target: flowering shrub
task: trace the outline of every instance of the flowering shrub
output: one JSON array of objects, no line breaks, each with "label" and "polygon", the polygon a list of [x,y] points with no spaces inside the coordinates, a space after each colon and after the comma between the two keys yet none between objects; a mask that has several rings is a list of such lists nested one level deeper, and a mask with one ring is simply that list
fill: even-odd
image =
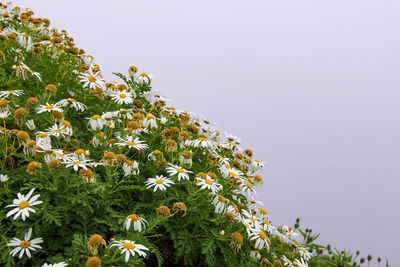
[{"label": "flowering shrub", "polygon": [[[116,73],[121,82],[106,82],[92,56],[74,46],[73,39],[64,31],[49,28],[50,20],[33,17],[33,12],[1,3],[0,36],[0,171],[1,175],[0,202],[1,239],[0,265],[5,266],[155,266],[159,265],[222,266],[330,266],[343,260],[325,256],[326,248],[313,242],[317,238],[308,231],[298,233],[298,220],[294,228],[286,225],[273,226],[263,205],[252,197],[254,190],[262,185],[263,179],[257,172],[263,167],[263,163],[254,159],[251,149],[241,150],[239,138],[228,134],[223,135],[208,121],[195,114],[169,106],[164,98],[151,91],[152,76],[138,71],[136,67],[130,67],[127,76]],[[354,258],[350,255],[346,263],[353,264]]]}]

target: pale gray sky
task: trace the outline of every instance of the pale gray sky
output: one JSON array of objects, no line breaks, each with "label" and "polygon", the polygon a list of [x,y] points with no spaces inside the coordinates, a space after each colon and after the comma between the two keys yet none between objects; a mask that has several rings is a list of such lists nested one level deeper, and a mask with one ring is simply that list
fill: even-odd
[{"label": "pale gray sky", "polygon": [[292,224],[297,216],[302,218],[303,225],[321,233],[320,242],[330,243],[339,248],[357,250],[390,259],[393,266],[400,266],[400,260],[398,240],[400,236],[399,195],[400,163],[400,75],[400,37],[400,0],[342,0],[218,1],[214,0],[190,1],[80,1],[22,0],[13,2],[23,7],[31,7],[36,15],[51,19],[52,26],[67,30],[74,38],[77,44],[91,54],[102,67],[105,77],[111,79],[113,71],[125,72],[130,65],[137,65],[141,70],[155,75],[154,88],[170,99],[175,106],[199,113],[218,124],[218,128],[242,137],[243,147],[252,147],[258,159],[268,162],[263,175],[265,182],[259,197],[264,202],[274,224]]}]

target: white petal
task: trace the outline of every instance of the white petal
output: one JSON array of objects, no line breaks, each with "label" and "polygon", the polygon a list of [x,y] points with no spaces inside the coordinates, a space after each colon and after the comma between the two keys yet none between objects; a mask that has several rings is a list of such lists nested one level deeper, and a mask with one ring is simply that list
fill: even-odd
[{"label": "white petal", "polygon": [[33,190],[32,188],[26,196],[27,201],[28,200],[34,191],[35,189],[34,187]]},{"label": "white petal", "polygon": [[125,262],[128,262],[129,260],[130,254],[128,250],[125,254]]},{"label": "white petal", "polygon": [[15,208],[11,210],[6,214],[6,217],[8,217],[14,214],[20,210],[19,208]]},{"label": "white petal", "polygon": [[32,231],[32,229],[31,227],[25,235],[24,238],[25,241],[30,240]]}]

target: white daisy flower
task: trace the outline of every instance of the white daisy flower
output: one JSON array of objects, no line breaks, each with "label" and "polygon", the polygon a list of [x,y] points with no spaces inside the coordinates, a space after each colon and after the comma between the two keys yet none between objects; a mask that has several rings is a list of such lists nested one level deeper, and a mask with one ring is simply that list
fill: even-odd
[{"label": "white daisy flower", "polygon": [[[238,221],[242,221],[243,217],[241,213],[241,211],[233,201],[229,201],[228,210],[227,208],[227,213],[230,212],[234,214],[235,215],[235,219],[240,220]],[[250,234],[249,231],[248,234]],[[248,228],[247,230],[249,230]]]},{"label": "white daisy flower", "polygon": [[119,123],[122,121],[119,118],[119,113],[118,111],[115,111],[111,112],[107,112],[103,113],[101,117],[105,122],[106,126],[113,129],[115,128],[115,122]]},{"label": "white daisy flower", "polygon": [[0,91],[0,98],[5,98],[9,96],[10,95],[19,96],[24,94],[24,91],[22,90],[11,90],[7,91]]},{"label": "white daisy flower", "polygon": [[25,123],[29,130],[34,131],[36,128],[34,121],[35,120],[29,119],[31,120],[27,120],[26,123]]},{"label": "white daisy flower", "polygon": [[132,161],[128,160],[127,162],[124,162],[122,167],[124,172],[124,176],[127,176],[131,174],[132,172],[135,175],[139,174],[140,170],[139,172],[138,163],[136,161]]},{"label": "white daisy flower", "polygon": [[268,213],[267,210],[266,210],[262,208],[258,208],[256,209],[255,210],[255,217],[256,217],[261,220],[263,221],[268,219],[268,215],[267,217]]},{"label": "white daisy flower", "polygon": [[[103,142],[105,138],[104,137],[104,136],[100,136],[94,135],[92,139],[92,145],[96,148],[101,144],[102,140],[103,139]],[[102,138],[100,139],[99,137],[103,137],[104,138]]]},{"label": "white daisy flower", "polygon": [[24,81],[27,77],[27,73],[31,73],[29,74],[36,76],[41,82],[41,77],[40,73],[33,71],[27,66],[22,62],[18,66],[14,65],[13,64],[12,69],[16,70],[16,73],[17,77],[22,78]]},{"label": "white daisy flower", "polygon": [[252,163],[251,164],[253,168],[257,169],[264,168],[265,164],[265,162],[262,162],[258,160],[252,160]]},{"label": "white daisy flower", "polygon": [[18,36],[17,41],[21,46],[24,46],[27,51],[28,51],[32,50],[33,46],[32,37],[25,33],[23,33]]},{"label": "white daisy flower", "polygon": [[226,141],[225,143],[222,143],[218,145],[219,147],[230,150],[235,151],[238,149],[242,149],[239,147],[238,146],[238,145],[230,141]]},{"label": "white daisy flower", "polygon": [[67,134],[65,135],[71,136],[73,133],[72,127],[71,123],[65,120],[61,122],[60,121],[59,128],[61,129]]},{"label": "white daisy flower", "polygon": [[146,73],[142,73],[140,74],[135,76],[135,81],[139,83],[146,83],[150,84],[153,78],[153,76]]},{"label": "white daisy flower", "polygon": [[259,201],[254,199],[254,197],[251,197],[249,203],[250,204],[264,206],[263,202]]},{"label": "white daisy flower", "polygon": [[121,254],[125,253],[125,262],[129,261],[130,256],[134,257],[136,253],[137,254],[142,257],[146,257],[146,253],[143,251],[149,251],[149,249],[141,244],[137,244],[133,241],[128,240],[125,240],[121,241],[113,241],[110,247],[116,246],[121,250]]},{"label": "white daisy flower", "polygon": [[98,166],[105,165],[101,162],[90,162],[89,165],[95,168]]},{"label": "white daisy flower", "polygon": [[21,240],[15,237],[7,244],[7,246],[16,247],[10,253],[11,256],[14,256],[19,253],[19,258],[20,260],[25,253],[29,259],[31,256],[31,254],[30,250],[35,251],[42,248],[39,244],[43,242],[43,238],[37,238],[30,240],[32,231],[31,227],[26,234],[25,232],[24,240]]},{"label": "white daisy flower", "polygon": [[196,178],[197,182],[198,180],[197,185],[202,187],[200,188],[202,189],[207,189],[211,191],[214,194],[220,190],[220,187],[221,185],[215,181],[209,176],[207,175],[205,179],[198,177]]},{"label": "white daisy flower", "polygon": [[225,135],[228,140],[229,141],[237,143],[235,144],[240,144],[241,138],[233,135],[227,132],[225,132]]},{"label": "white daisy flower", "polygon": [[[41,132],[36,135],[36,140],[35,140],[37,144],[42,150],[46,150],[51,149],[51,141],[50,134],[46,132]],[[46,146],[42,148],[41,145],[42,145]],[[50,146],[50,148],[47,147]]]},{"label": "white daisy flower", "polygon": [[112,100],[120,105],[123,104],[132,104],[133,102],[133,98],[136,96],[131,92],[129,92],[125,90],[123,91],[116,91],[111,94],[111,98]]},{"label": "white daisy flower", "polygon": [[68,105],[72,106],[76,111],[80,111],[82,112],[86,109],[87,109],[86,105],[83,105],[85,104],[79,102],[73,98],[69,98],[67,99],[63,99],[56,103],[56,105],[59,105],[60,107],[64,107]]},{"label": "white daisy flower", "polygon": [[8,181],[9,179],[10,178],[6,175],[4,175],[0,174],[0,182],[4,183]]},{"label": "white daisy flower", "polygon": [[48,264],[46,263],[41,266],[43,267],[63,267],[67,266],[67,263],[63,262],[59,262],[59,263],[52,264]]},{"label": "white daisy flower", "polygon": [[297,249],[298,249],[300,256],[306,260],[308,260],[313,256],[312,253],[309,252],[306,248],[302,247],[298,247]]},{"label": "white daisy flower", "polygon": [[250,256],[254,258],[255,259],[259,260],[261,259],[261,255],[259,251],[257,250],[253,250],[250,252]]},{"label": "white daisy flower", "polygon": [[204,148],[209,149],[213,148],[215,144],[212,140],[207,139],[204,137],[198,137],[197,139],[192,141],[191,144],[194,147],[200,147]]},{"label": "white daisy flower", "polygon": [[0,118],[1,120],[5,120],[9,117],[11,113],[7,110],[0,110]]},{"label": "white daisy flower", "polygon": [[127,231],[130,229],[132,223],[133,221],[133,226],[134,230],[140,232],[145,230],[146,228],[146,224],[148,224],[148,223],[145,219],[141,217],[136,214],[130,214],[126,219],[124,225]]},{"label": "white daisy flower", "polygon": [[295,266],[300,267],[308,267],[308,263],[303,260],[303,258],[301,258],[301,261],[297,259],[294,260],[294,262]]},{"label": "white daisy flower", "polygon": [[[148,134],[148,130],[149,129],[140,127],[136,129],[131,131],[131,134],[134,135],[139,135],[143,133]],[[125,130],[128,131],[128,129]]]},{"label": "white daisy flower", "polygon": [[13,204],[5,206],[7,207],[5,208],[12,207],[16,207],[10,211],[6,214],[6,218],[7,217],[14,215],[13,219],[15,220],[21,215],[23,221],[25,221],[25,218],[29,217],[29,212],[35,213],[35,210],[31,207],[42,203],[42,201],[40,201],[36,200],[40,197],[40,194],[31,197],[32,193],[34,192],[35,188],[34,188],[30,190],[26,196],[20,193],[16,194],[18,198],[13,200]]},{"label": "white daisy flower", "polygon": [[94,115],[90,118],[88,118],[89,120],[89,124],[92,129],[96,131],[97,130],[102,130],[105,124],[105,120],[99,115]]},{"label": "white daisy flower", "polygon": [[161,117],[160,119],[160,123],[163,125],[165,125],[168,120],[166,117]]},{"label": "white daisy flower", "polygon": [[84,60],[85,64],[89,66],[90,68],[94,63],[94,57],[91,55],[83,55],[82,58]]},{"label": "white daisy flower", "polygon": [[99,70],[99,72],[98,72],[94,74],[87,73],[83,73],[77,77],[81,78],[80,81],[80,82],[84,83],[83,87],[89,87],[90,89],[94,89],[97,87],[105,88],[105,82],[102,77]]},{"label": "white daisy flower", "polygon": [[226,198],[221,195],[217,194],[212,201],[212,203],[215,207],[215,213],[220,214],[225,214],[227,209],[228,203],[226,199]]},{"label": "white daisy flower", "polygon": [[1,99],[1,100],[5,100],[6,104],[1,107],[0,106],[0,111],[9,111],[9,103],[11,102],[5,99]]},{"label": "white daisy flower", "polygon": [[260,228],[261,222],[258,218],[254,216],[248,211],[244,209],[240,211],[241,212],[243,216],[242,216],[241,220],[244,225],[248,225],[252,228]]},{"label": "white daisy flower", "polygon": [[90,153],[87,149],[86,151],[82,149],[78,149],[74,151],[75,152],[71,154],[75,159],[82,160],[88,160],[87,156],[90,156]]},{"label": "white daisy flower", "polygon": [[269,239],[266,234],[265,231],[257,229],[252,229],[252,232],[249,237],[250,237],[250,240],[256,240],[255,247],[257,249],[262,249],[266,248],[269,249]]},{"label": "white daisy flower", "polygon": [[171,177],[177,174],[178,176],[178,181],[182,180],[181,179],[185,180],[189,180],[189,173],[193,173],[194,172],[190,171],[184,169],[179,166],[171,164],[168,165],[170,166],[166,168],[167,171],[170,176]]},{"label": "white daisy flower", "polygon": [[[192,158],[185,157],[185,155],[180,154],[179,160],[180,164],[188,164],[186,165],[192,166],[193,161]],[[191,151],[190,151],[188,152],[193,152]]]},{"label": "white daisy flower", "polygon": [[292,263],[284,254],[281,259],[285,267],[286,266],[292,266]]},{"label": "white daisy flower", "polygon": [[153,114],[148,114],[144,120],[143,122],[143,126],[147,128],[153,129],[157,129],[158,126],[157,125],[156,119]]},{"label": "white daisy flower", "polygon": [[172,186],[170,185],[175,183],[170,179],[165,177],[164,177],[161,175],[156,175],[156,177],[154,178],[148,178],[148,180],[146,183],[146,188],[149,188],[147,189],[154,187],[154,192],[158,189],[162,190],[166,190],[167,187]]},{"label": "white daisy flower", "polygon": [[37,143],[35,152],[40,153],[44,153],[44,158],[46,163],[49,164],[50,161],[54,159],[64,159],[65,156],[67,156],[68,159],[68,155],[65,155],[64,154],[62,150],[60,149],[53,149],[52,150],[51,145],[49,145],[41,143]]},{"label": "white daisy flower", "polygon": [[254,189],[253,189],[251,184],[248,182],[242,181],[239,185],[239,189],[238,191],[246,192],[249,193],[254,192]]},{"label": "white daisy flower", "polygon": [[46,129],[47,132],[52,136],[54,136],[58,138],[61,137],[65,137],[67,134],[68,136],[67,132],[63,126],[60,126],[56,124],[53,125],[53,126]]},{"label": "white daisy flower", "polygon": [[77,158],[73,156],[74,157],[68,157],[63,159],[63,164],[65,164],[67,168],[72,166],[75,171],[78,171],[79,168],[82,168],[86,170],[89,165],[89,160],[80,160]]},{"label": "white daisy flower", "polygon": [[243,172],[240,171],[236,169],[231,167],[228,165],[222,165],[219,170],[224,178],[242,178],[243,174],[244,176]]},{"label": "white daisy flower", "polygon": [[278,230],[273,226],[271,224],[268,220],[264,220],[260,226],[259,230],[260,229],[271,234],[276,234],[274,235],[279,234],[277,235],[282,236]]},{"label": "white daisy flower", "polygon": [[63,110],[56,104],[52,104],[46,103],[46,105],[40,105],[36,108],[37,114],[43,113],[44,112],[48,112],[57,111],[62,112]]},{"label": "white daisy flower", "polygon": [[114,144],[116,145],[125,147],[126,146],[129,148],[133,148],[137,150],[146,149],[148,148],[148,145],[144,143],[145,142],[138,139],[140,138],[135,138],[131,136],[127,136],[126,139],[119,137],[117,138],[121,141],[117,143]]}]

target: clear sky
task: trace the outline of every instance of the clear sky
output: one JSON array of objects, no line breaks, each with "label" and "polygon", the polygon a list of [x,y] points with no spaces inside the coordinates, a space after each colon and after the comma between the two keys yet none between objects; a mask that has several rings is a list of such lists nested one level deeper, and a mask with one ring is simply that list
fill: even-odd
[{"label": "clear sky", "polygon": [[400,208],[400,73],[400,0],[258,0],[236,1],[232,0],[170,1],[88,1],[20,0],[12,3],[32,8],[36,16],[50,18],[53,27],[67,30],[79,46],[95,57],[107,79],[115,79],[110,72],[127,72],[128,66],[135,65],[143,71],[155,76],[153,86],[175,106],[196,112],[217,123],[218,128],[242,137],[243,148],[253,148],[256,158],[266,162],[263,188],[258,194],[275,225],[280,223],[293,224],[296,217],[301,217],[303,226],[322,233],[319,241],[377,257],[389,258],[393,266],[399,266]]}]

